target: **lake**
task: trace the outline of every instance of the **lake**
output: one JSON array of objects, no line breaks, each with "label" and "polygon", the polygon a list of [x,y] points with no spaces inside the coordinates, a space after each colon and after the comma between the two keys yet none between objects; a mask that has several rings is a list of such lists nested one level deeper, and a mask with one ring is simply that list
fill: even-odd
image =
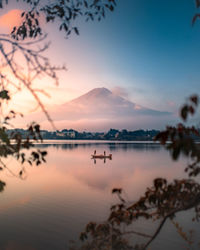
[{"label": "lake", "polygon": [[[83,231],[85,225],[91,221],[102,221],[106,219],[109,213],[109,209],[111,205],[118,201],[116,197],[111,194],[112,188],[123,188],[126,199],[130,201],[137,200],[145,190],[147,186],[151,186],[153,179],[157,177],[165,177],[169,180],[180,177],[184,177],[183,168],[187,164],[187,159],[182,158],[176,162],[172,161],[167,151],[158,144],[148,143],[105,142],[85,141],[50,141],[36,147],[48,150],[47,163],[39,166],[26,166],[26,178],[22,180],[13,175],[20,171],[20,164],[13,159],[7,159],[6,163],[9,169],[15,172],[11,174],[8,170],[1,171],[1,180],[6,181],[6,188],[0,195],[1,204],[0,209],[0,250],[61,250],[68,249],[70,240],[78,240],[80,232]],[[166,225],[163,231],[151,246],[151,249],[175,249],[186,249],[186,245],[177,232],[173,225],[169,221]],[[186,232],[191,229],[195,229],[194,238],[200,238],[199,224],[191,222],[191,216],[189,211],[187,214],[181,214],[177,217]],[[136,222],[135,228],[141,232],[152,233],[155,226],[145,221]],[[91,159],[91,155],[95,150],[101,154],[105,151],[113,156],[112,160],[107,159],[105,163],[102,159],[96,159],[96,163]],[[140,243],[141,239],[139,236],[134,239]],[[199,249],[196,244],[192,249]]]}]

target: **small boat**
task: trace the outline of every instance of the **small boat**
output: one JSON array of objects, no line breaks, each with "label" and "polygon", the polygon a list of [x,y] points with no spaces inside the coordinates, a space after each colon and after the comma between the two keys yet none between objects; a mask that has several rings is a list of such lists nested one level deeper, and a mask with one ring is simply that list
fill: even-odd
[{"label": "small boat", "polygon": [[91,155],[93,159],[110,159],[111,161],[112,157],[112,154],[106,155],[101,155],[103,154],[99,155],[94,154],[92,155]]}]

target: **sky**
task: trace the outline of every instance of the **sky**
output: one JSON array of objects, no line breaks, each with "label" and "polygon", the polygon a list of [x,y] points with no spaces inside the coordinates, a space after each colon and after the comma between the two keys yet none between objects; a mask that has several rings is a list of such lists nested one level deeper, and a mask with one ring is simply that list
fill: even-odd
[{"label": "sky", "polygon": [[193,16],[196,12],[194,1],[185,0],[180,2],[171,0],[167,1],[128,0],[124,1],[120,1],[114,13],[108,13],[107,17],[103,22],[86,24],[81,25],[80,30],[80,37],[73,37],[67,41],[62,39],[62,33],[59,45],[60,50],[64,49],[63,54],[58,52],[58,61],[62,61],[63,55],[69,70],[66,75],[66,78],[61,80],[61,86],[67,85],[72,87],[75,83],[73,90],[81,94],[95,87],[100,87],[104,86],[112,89],[116,87],[121,87],[128,93],[130,99],[142,105],[164,110],[173,110],[173,105],[180,105],[188,95],[199,91],[199,85],[198,81],[199,77],[198,53],[200,45],[199,41],[200,37],[200,26],[197,21],[196,25],[192,28],[191,21]]},{"label": "sky", "polygon": [[[145,107],[162,111],[172,112],[176,115],[181,104],[183,104],[187,97],[194,93],[199,93],[200,88],[199,81],[200,77],[199,64],[200,34],[200,20],[197,20],[194,26],[192,26],[192,18],[198,11],[195,7],[195,1],[189,0],[176,1],[172,0],[165,1],[155,0],[118,0],[115,11],[107,13],[106,18],[100,22],[87,22],[79,21],[80,36],[73,35],[67,39],[62,32],[59,32],[57,24],[44,26],[49,35],[47,39],[51,41],[51,46],[47,54],[54,64],[65,64],[68,70],[59,74],[60,78],[60,82],[58,87],[45,83],[45,88],[52,98],[42,98],[46,106],[52,106],[65,103],[89,91],[94,88],[105,87],[129,100]],[[3,10],[0,20],[0,28],[3,32],[9,29],[12,24],[12,19],[16,23],[18,11],[27,7],[21,3],[16,4],[14,2]],[[22,107],[23,101],[27,103],[26,107],[29,112],[33,107],[33,102],[28,94],[22,93],[15,96],[15,104],[19,102],[19,107]]]}]

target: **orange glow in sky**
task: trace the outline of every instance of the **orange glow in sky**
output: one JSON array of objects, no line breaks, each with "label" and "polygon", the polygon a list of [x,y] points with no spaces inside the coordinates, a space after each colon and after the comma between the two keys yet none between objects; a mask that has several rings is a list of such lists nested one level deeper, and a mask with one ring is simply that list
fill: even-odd
[{"label": "orange glow in sky", "polygon": [[0,18],[0,26],[4,28],[8,28],[10,31],[15,26],[19,26],[21,22],[21,16],[22,10],[17,9],[13,9],[2,16]]},{"label": "orange glow in sky", "polygon": [[[36,79],[33,83],[33,88],[44,90],[51,97],[47,97],[40,92],[37,94],[50,114],[52,108],[60,108],[56,106],[65,104],[73,99],[85,94],[95,88],[106,88],[110,90],[115,94],[120,96],[136,104],[134,109],[139,112],[144,107],[157,110],[162,112],[167,111],[175,115],[169,121],[174,121],[174,117],[177,116],[177,104],[178,100],[171,94],[171,88],[167,83],[172,74],[174,81],[173,88],[177,87],[180,92],[177,82],[182,82],[177,75],[179,71],[174,67],[166,72],[166,63],[171,65],[170,60],[166,61],[164,55],[167,50],[162,48],[159,49],[164,53],[161,58],[158,50],[154,48],[155,42],[145,38],[150,35],[146,31],[146,25],[140,27],[143,23],[137,21],[137,17],[131,14],[129,22],[124,18],[125,14],[130,14],[126,11],[134,4],[130,0],[125,4],[120,2],[118,10],[114,11],[112,15],[108,14],[108,21],[86,23],[84,22],[78,22],[78,26],[80,33],[80,37],[73,34],[67,39],[64,33],[59,31],[59,23],[56,19],[55,23],[46,24],[44,16],[41,14],[40,23],[45,32],[48,36],[44,43],[51,41],[50,47],[42,54],[49,59],[51,64],[55,66],[61,66],[66,65],[67,71],[59,71],[58,75],[59,83],[58,87],[52,84],[52,80],[44,76]],[[2,10],[2,15],[0,18],[0,33],[5,34],[10,32],[14,26],[20,25],[22,11],[27,10],[27,5],[22,1],[14,4],[14,0]],[[30,113],[30,117],[41,122],[46,127],[46,122],[43,118],[39,121],[39,115],[33,114],[35,111],[39,111],[37,103],[28,91],[22,88],[22,91],[12,95],[12,99],[9,103],[10,107],[25,114]],[[91,123],[95,120],[95,116],[88,120],[86,116],[82,119],[69,121],[70,116],[63,113],[62,120],[56,120],[59,129],[68,126],[78,130],[87,128],[89,122],[93,128],[95,126]],[[152,123],[153,118],[149,115],[146,120],[139,120],[133,129],[145,128],[144,124],[150,129],[162,128],[166,121]],[[123,20],[123,27],[128,27],[125,29],[120,29],[123,33],[119,32],[119,20]],[[104,115],[99,123],[104,128],[106,118]],[[160,86],[161,82],[168,91],[161,91]],[[116,120],[111,120],[113,121],[108,126],[116,127]],[[17,62],[24,66],[24,61],[17,57]],[[136,27],[144,36],[137,35]],[[119,124],[119,128],[123,129],[125,125]],[[25,77],[27,73],[24,68],[23,74]],[[177,100],[172,106],[171,104],[174,99]],[[157,72],[157,63],[160,67]],[[182,68],[177,62],[177,67]],[[149,44],[143,43],[147,40]],[[176,89],[172,92],[176,94]],[[164,77],[167,73],[168,78]],[[87,113],[86,107],[84,112]]]}]

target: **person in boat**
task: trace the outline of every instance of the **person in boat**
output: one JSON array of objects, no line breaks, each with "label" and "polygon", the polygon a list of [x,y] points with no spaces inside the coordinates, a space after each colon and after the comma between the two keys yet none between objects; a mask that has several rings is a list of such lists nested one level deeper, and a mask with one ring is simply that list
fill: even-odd
[{"label": "person in boat", "polygon": [[94,155],[96,155],[96,150],[94,150]]},{"label": "person in boat", "polygon": [[104,151],[104,157],[106,155],[106,151]]}]

